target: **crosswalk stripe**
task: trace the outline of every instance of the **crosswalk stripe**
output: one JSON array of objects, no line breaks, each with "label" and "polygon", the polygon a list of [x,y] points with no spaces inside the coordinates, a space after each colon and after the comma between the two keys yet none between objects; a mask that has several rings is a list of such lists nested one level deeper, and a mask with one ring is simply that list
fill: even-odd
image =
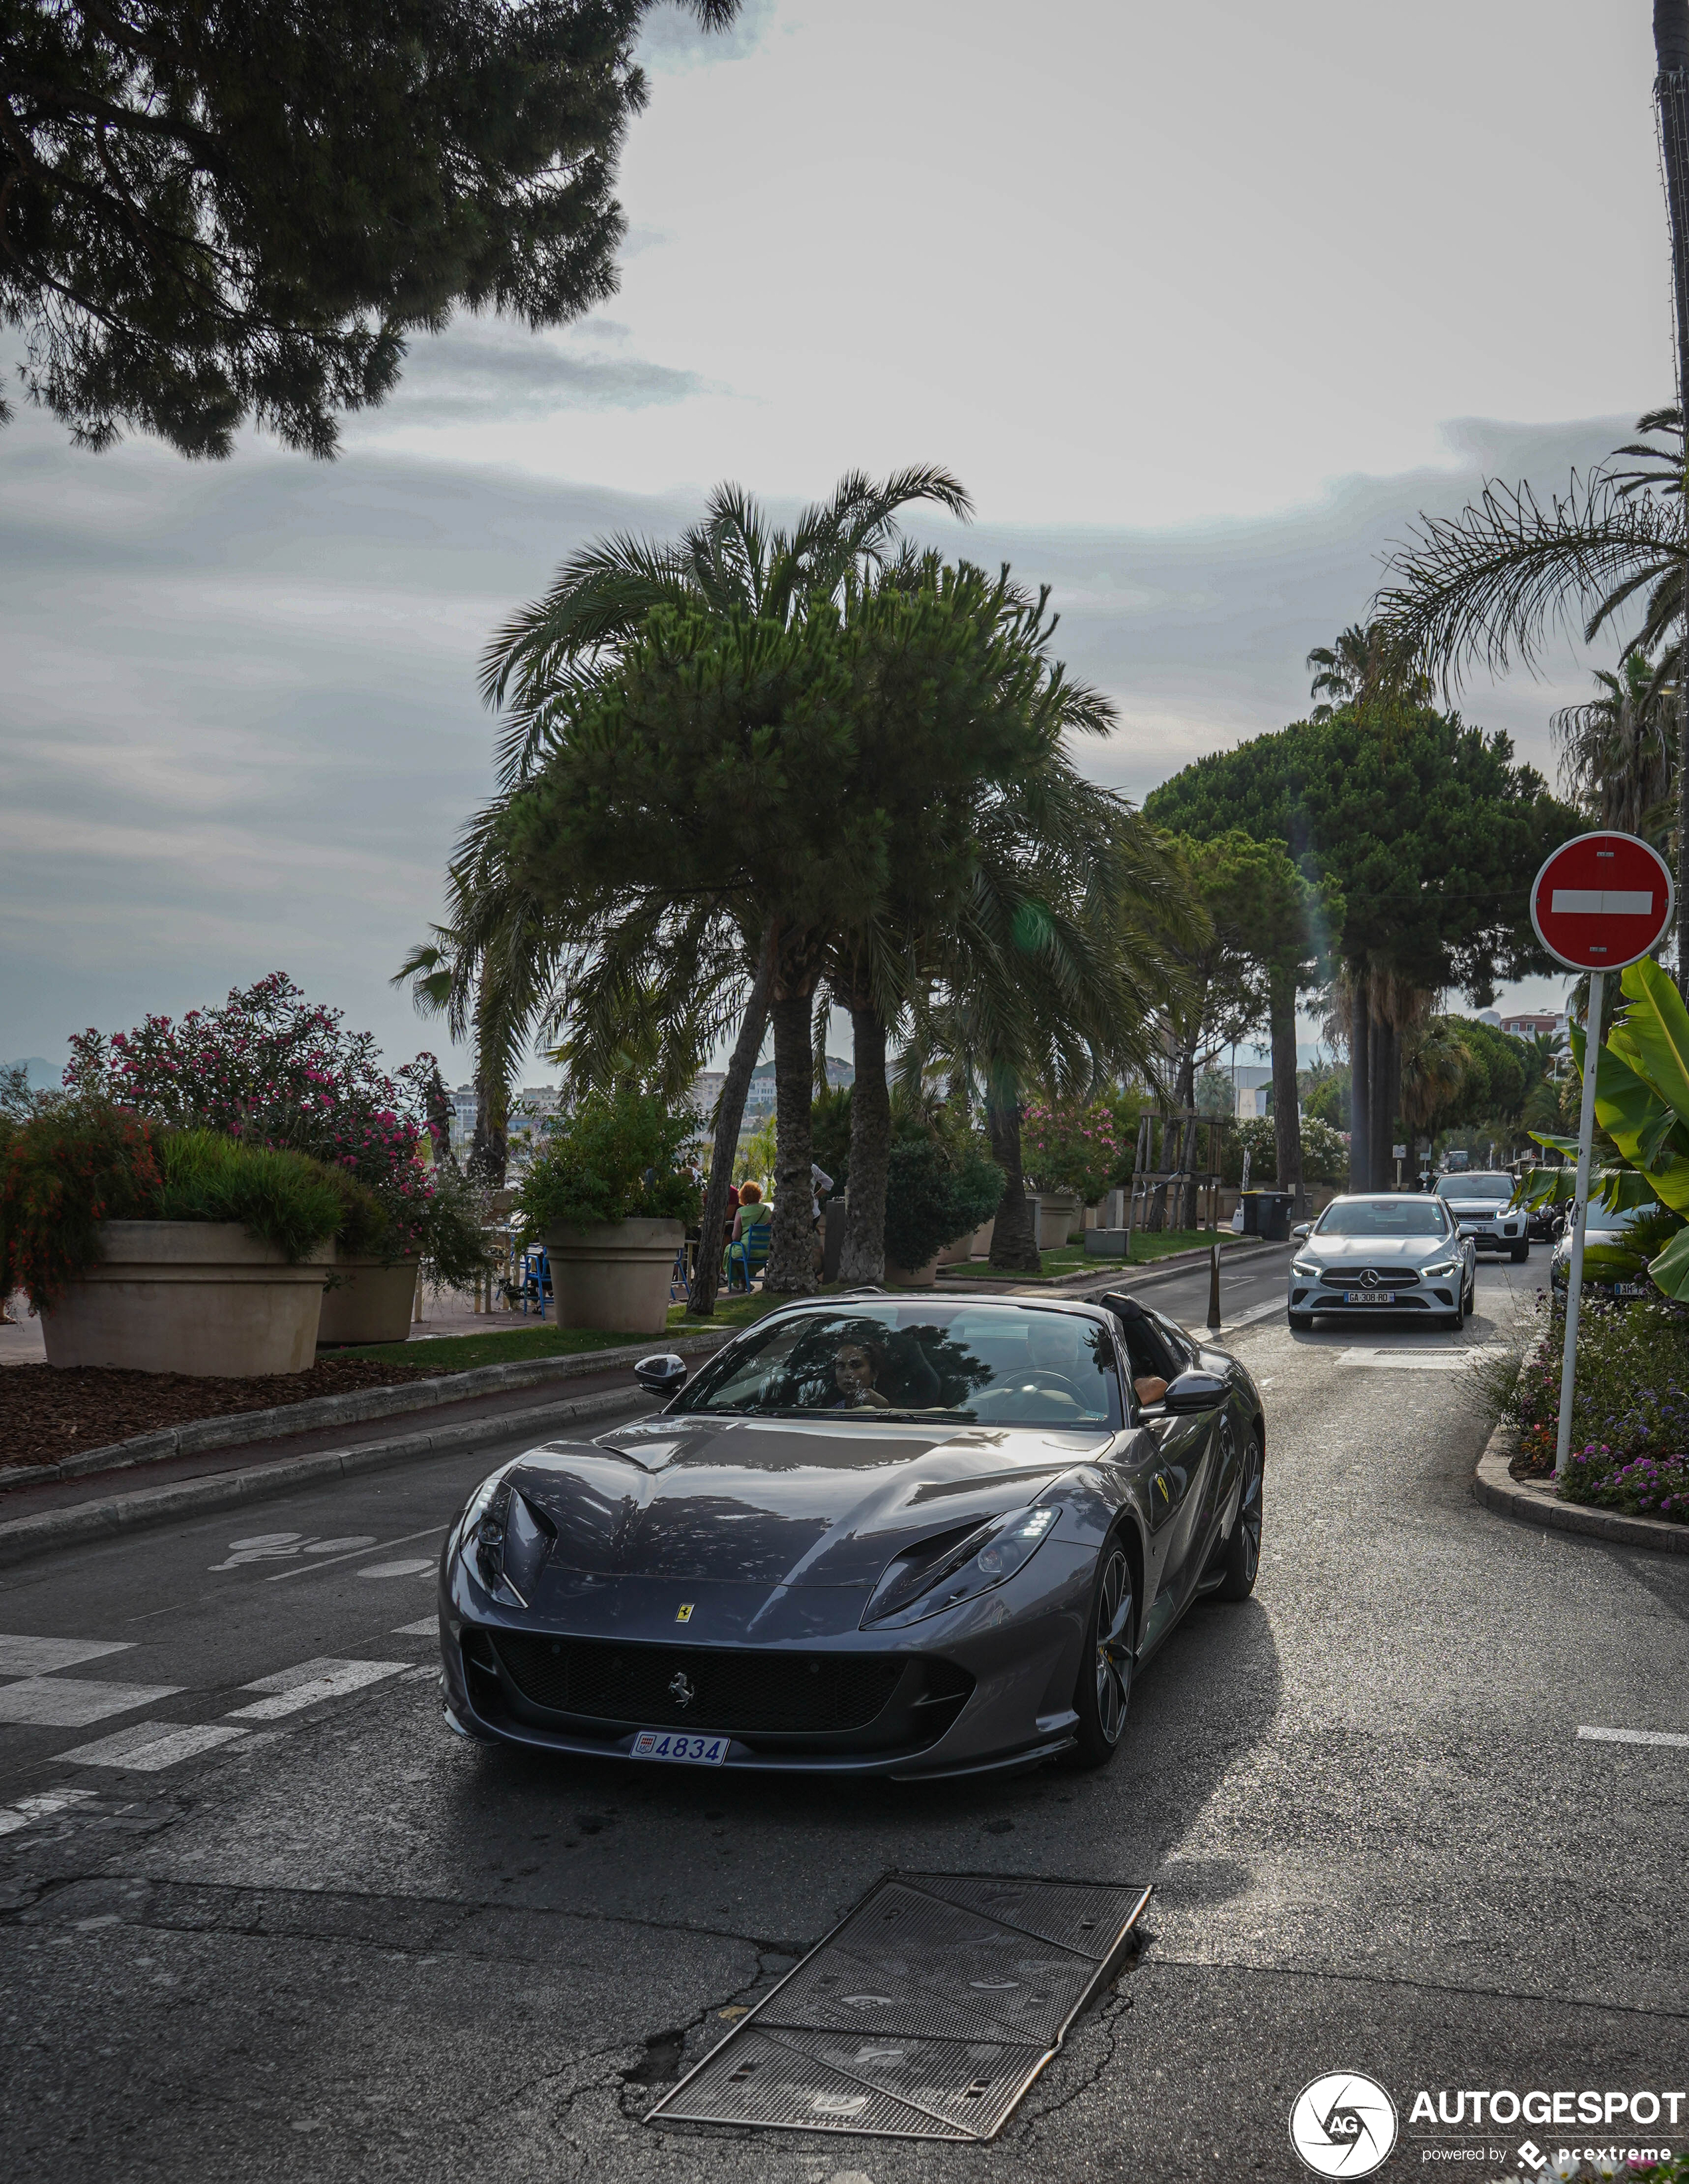
[{"label": "crosswalk stripe", "polygon": [[134,1685],[45,1675],[0,1685],[0,1722],[38,1726],[80,1728],[119,1712],[150,1705],[175,1694],[182,1687]]},{"label": "crosswalk stripe", "polygon": [[392,1634],[420,1638],[433,1638],[438,1635],[438,1617],[432,1613],[415,1622],[397,1627]]},{"label": "crosswalk stripe", "polygon": [[251,1704],[231,1710],[229,1719],[237,1720],[276,1720],[323,1701],[344,1695],[402,1672],[409,1663],[318,1658],[243,1685],[242,1689],[270,1694]]},{"label": "crosswalk stripe", "polygon": [[95,1796],[92,1790],[63,1789],[35,1794],[16,1799],[9,1807],[0,1808],[0,1835],[14,1832],[39,1819],[53,1817],[59,1812]]},{"label": "crosswalk stripe", "polygon": [[177,1725],[157,1721],[135,1724],[96,1742],[58,1755],[60,1762],[142,1772],[156,1772],[205,1751],[245,1739],[249,1731],[220,1723]]},{"label": "crosswalk stripe", "polygon": [[1577,1733],[1578,1740],[1680,1748],[1689,1747],[1689,1734],[1651,1730],[1630,1730],[1580,1724]]},{"label": "crosswalk stripe", "polygon": [[92,1641],[14,1634],[0,1634],[0,1675],[25,1677],[44,1674],[133,1647],[133,1641]]}]

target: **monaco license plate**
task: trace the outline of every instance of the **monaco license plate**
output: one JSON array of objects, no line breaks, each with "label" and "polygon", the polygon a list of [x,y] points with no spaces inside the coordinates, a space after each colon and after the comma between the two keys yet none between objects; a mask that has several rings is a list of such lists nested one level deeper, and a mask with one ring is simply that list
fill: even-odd
[{"label": "monaco license plate", "polygon": [[1396,1292],[1383,1290],[1349,1290],[1345,1293],[1345,1304],[1364,1306],[1369,1305],[1391,1306],[1396,1302]]},{"label": "monaco license plate", "polygon": [[730,1741],[726,1736],[687,1736],[680,1733],[645,1731],[637,1734],[631,1755],[640,1758],[707,1765],[723,1764]]}]

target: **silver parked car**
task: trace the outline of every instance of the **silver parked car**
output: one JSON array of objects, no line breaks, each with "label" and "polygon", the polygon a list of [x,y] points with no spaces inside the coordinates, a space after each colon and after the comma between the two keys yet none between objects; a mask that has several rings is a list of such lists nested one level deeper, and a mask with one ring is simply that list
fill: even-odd
[{"label": "silver parked car", "polygon": [[1291,1231],[1298,1245],[1290,1269],[1288,1324],[1297,1332],[1311,1329],[1316,1316],[1357,1317],[1391,1312],[1424,1317],[1440,1325],[1459,1329],[1474,1303],[1476,1248],[1471,1237],[1463,1234],[1448,1206],[1435,1195],[1378,1194],[1335,1199],[1313,1223]]},{"label": "silver parked car", "polygon": [[1434,1186],[1435,1194],[1448,1205],[1463,1234],[1469,1234],[1479,1248],[1508,1251],[1514,1263],[1525,1262],[1529,1253],[1528,1212],[1523,1206],[1513,1206],[1515,1178],[1505,1172],[1469,1171],[1440,1174]]}]

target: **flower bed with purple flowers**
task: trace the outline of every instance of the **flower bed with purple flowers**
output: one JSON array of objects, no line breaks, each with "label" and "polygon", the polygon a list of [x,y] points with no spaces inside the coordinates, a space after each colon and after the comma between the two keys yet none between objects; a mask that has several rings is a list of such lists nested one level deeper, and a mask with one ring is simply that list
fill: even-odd
[{"label": "flower bed with purple flowers", "polygon": [[[1689,1523],[1689,1308],[1661,1298],[1624,1303],[1585,1295],[1581,1311],[1570,1462],[1558,1490],[1563,1500],[1680,1523]],[[1564,1307],[1557,1298],[1541,1341],[1530,1355],[1513,1396],[1509,1412],[1520,1430],[1520,1450],[1513,1467],[1515,1475],[1552,1475],[1558,1438]]]}]

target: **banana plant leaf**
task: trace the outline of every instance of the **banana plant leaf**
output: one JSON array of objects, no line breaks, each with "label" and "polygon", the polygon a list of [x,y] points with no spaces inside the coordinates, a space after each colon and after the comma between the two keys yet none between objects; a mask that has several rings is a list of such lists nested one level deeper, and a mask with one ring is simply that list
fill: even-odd
[{"label": "banana plant leaf", "polygon": [[[1652,1005],[1650,998],[1640,995],[1622,1024],[1615,1027],[1597,1056],[1596,1118],[1624,1158],[1645,1174],[1650,1185],[1648,1195],[1677,1212],[1689,1213],[1689,1132],[1677,1110],[1631,1062],[1642,1061],[1642,1047],[1624,1037],[1636,1018],[1646,1017]],[[1582,1031],[1573,1027],[1573,1052],[1580,1069],[1585,1057]],[[1564,1150],[1569,1141],[1554,1141]],[[1575,1143],[1567,1156],[1575,1157]]]},{"label": "banana plant leaf", "polygon": [[1669,1297],[1676,1301],[1689,1301],[1689,1226],[1678,1232],[1649,1264],[1647,1271],[1657,1286]]},{"label": "banana plant leaf", "polygon": [[1609,1036],[1608,1050],[1617,1051],[1658,1096],[1668,1102],[1681,1119],[1689,1123],[1689,1012],[1671,979],[1658,963],[1646,958],[1625,968],[1621,979],[1622,992],[1631,1005]]}]

